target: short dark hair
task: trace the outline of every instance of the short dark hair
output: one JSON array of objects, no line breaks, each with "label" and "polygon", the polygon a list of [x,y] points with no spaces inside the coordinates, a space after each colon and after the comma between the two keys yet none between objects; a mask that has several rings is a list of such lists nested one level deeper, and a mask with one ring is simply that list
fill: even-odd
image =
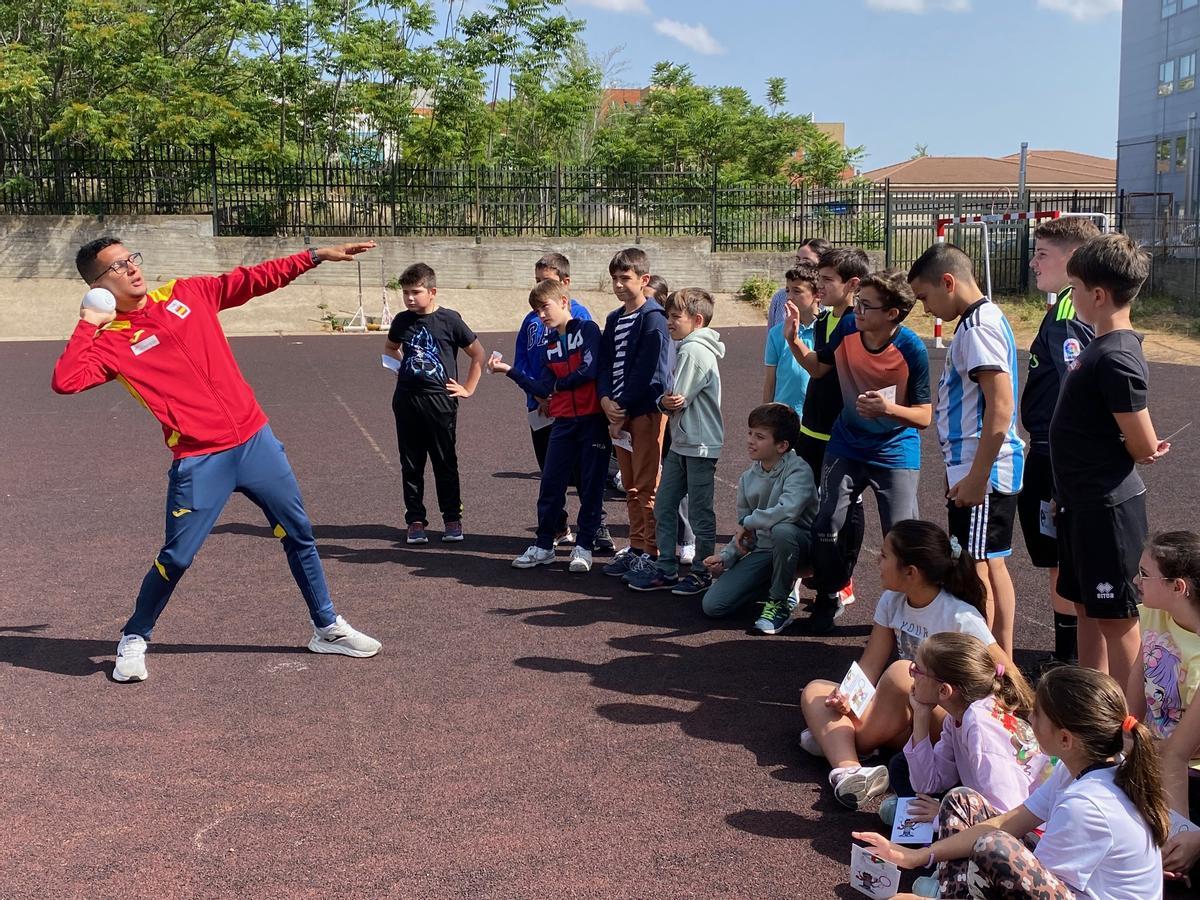
[{"label": "short dark hair", "polygon": [[91,285],[103,272],[96,272],[96,259],[100,251],[110,246],[124,243],[118,236],[108,235],[96,239],[82,245],[77,252],[75,262],[78,273],[85,282]]},{"label": "short dark hair", "polygon": [[819,271],[816,266],[810,265],[797,265],[785,272],[785,282],[791,283],[796,282],[808,285],[815,295],[819,290]]},{"label": "short dark hair", "polygon": [[908,271],[907,280],[911,282],[918,279],[930,284],[936,284],[946,274],[953,275],[957,280],[975,282],[974,267],[971,258],[959,247],[951,243],[935,243],[924,252],[913,264]]},{"label": "short dark hair", "polygon": [[863,279],[870,274],[870,263],[867,254],[859,248],[836,248],[822,254],[817,268],[833,268],[844,283],[853,278]]},{"label": "short dark hair", "polygon": [[800,420],[794,409],[786,404],[778,403],[768,403],[756,407],[749,412],[748,423],[749,428],[764,428],[770,430],[776,442],[787,442],[790,448],[795,448],[799,442],[800,430]]},{"label": "short dark hair", "polygon": [[609,264],[608,270],[610,275],[626,271],[632,271],[639,276],[647,275],[650,271],[647,254],[639,248],[634,247],[623,250],[614,255]]},{"label": "short dark hair", "polygon": [[665,304],[665,310],[669,313],[676,310],[682,311],[687,315],[701,315],[705,328],[711,323],[716,302],[710,293],[700,288],[684,288],[669,295]]},{"label": "short dark hair", "polygon": [[436,274],[433,268],[423,263],[414,263],[406,268],[399,277],[400,287],[418,287],[423,286],[428,289],[436,289]]},{"label": "short dark hair", "polygon": [[565,297],[569,297],[568,288],[559,281],[552,279],[543,279],[531,290],[528,300],[530,307],[535,310],[546,300],[560,300]]},{"label": "short dark hair", "polygon": [[826,239],[822,237],[813,237],[801,241],[797,248],[797,256],[799,251],[805,248],[809,248],[817,255],[818,259],[828,252],[833,249],[833,245]]},{"label": "short dark hair", "polygon": [[663,277],[656,275],[651,275],[649,278],[645,287],[651,291],[656,301],[660,303],[665,304],[671,292],[668,283]]},{"label": "short dark hair", "polygon": [[1102,234],[1095,222],[1090,218],[1070,216],[1051,219],[1037,226],[1034,237],[1038,241],[1047,241],[1065,248],[1077,248]]},{"label": "short dark hair", "polygon": [[570,264],[568,258],[563,254],[556,252],[548,252],[538,259],[535,265],[535,271],[549,269],[554,271],[558,274],[560,278],[570,278]]},{"label": "short dark hair", "polygon": [[1114,233],[1096,237],[1076,250],[1067,263],[1067,273],[1089,288],[1099,287],[1109,292],[1118,308],[1126,306],[1134,300],[1150,273],[1150,254],[1125,234]]},{"label": "short dark hair", "polygon": [[903,272],[894,268],[873,272],[860,282],[859,289],[870,287],[879,292],[884,309],[897,309],[900,313],[894,320],[896,324],[903,322],[915,304],[915,296]]}]

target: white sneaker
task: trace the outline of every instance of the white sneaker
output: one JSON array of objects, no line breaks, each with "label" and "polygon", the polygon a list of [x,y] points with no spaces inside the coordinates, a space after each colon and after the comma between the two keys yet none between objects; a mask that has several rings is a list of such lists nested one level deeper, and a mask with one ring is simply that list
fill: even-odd
[{"label": "white sneaker", "polygon": [[135,634],[123,635],[116,650],[116,662],[113,673],[113,679],[118,682],[143,681],[147,679],[148,674],[145,662],[147,643],[142,636]]},{"label": "white sneaker", "polygon": [[690,566],[694,561],[696,553],[696,547],[694,543],[692,544],[682,544],[677,547],[677,558],[681,566]]},{"label": "white sneaker", "polygon": [[589,572],[592,566],[592,552],[581,547],[576,546],[570,555],[569,571],[573,573],[585,573]]},{"label": "white sneaker", "polygon": [[314,634],[308,645],[309,650],[316,653],[340,654],[360,658],[370,657],[378,653],[382,646],[380,642],[356,630],[339,615],[333,625],[324,628],[314,627]]},{"label": "white sneaker", "polygon": [[825,758],[825,753],[815,738],[811,730],[806,728],[801,732],[799,740],[799,746],[805,752],[813,756],[820,758]]},{"label": "white sneaker", "polygon": [[844,805],[853,810],[857,810],[869,801],[886,793],[889,787],[889,773],[886,766],[876,766],[872,767],[857,766],[833,769],[830,774],[830,782],[834,789],[835,797]]},{"label": "white sneaker", "polygon": [[548,565],[554,562],[555,554],[553,549],[543,549],[531,544],[523,554],[512,561],[512,567],[523,569],[529,569],[541,565]]}]

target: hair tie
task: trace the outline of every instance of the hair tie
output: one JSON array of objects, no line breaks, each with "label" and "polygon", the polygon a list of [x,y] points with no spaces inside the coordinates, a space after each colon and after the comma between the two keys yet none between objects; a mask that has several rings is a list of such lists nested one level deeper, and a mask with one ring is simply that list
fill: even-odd
[{"label": "hair tie", "polygon": [[1124,720],[1121,727],[1123,732],[1131,732],[1138,723],[1138,719],[1131,715],[1127,715]]},{"label": "hair tie", "polygon": [[997,678],[1003,677],[1005,670],[1005,666],[1001,663],[997,663],[995,669]]},{"label": "hair tie", "polygon": [[962,547],[956,536],[950,536],[951,558],[956,561],[960,559],[962,552]]}]

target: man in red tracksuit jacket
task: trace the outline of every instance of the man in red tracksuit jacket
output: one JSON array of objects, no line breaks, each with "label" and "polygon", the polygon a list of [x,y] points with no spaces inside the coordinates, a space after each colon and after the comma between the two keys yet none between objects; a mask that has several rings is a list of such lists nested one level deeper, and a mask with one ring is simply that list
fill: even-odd
[{"label": "man in red tracksuit jacket", "polygon": [[299,488],[284,451],[239,369],[217,314],[281,287],[325,260],[344,261],[375,246],[372,241],[315,249],[226,273],[175,280],[149,292],[143,278],[140,253],[130,253],[116,237],[103,237],[81,247],[75,265],[88,286],[108,289],[116,299],[115,312],[82,307],[79,321],[54,369],[51,386],[59,394],[74,394],[117,379],[158,420],[175,459],[169,472],[165,542],[143,580],[132,616],[122,630],[113,677],[120,682],[146,680],[145,651],[155,623],[234,490],[242,493],[260,507],[283,545],[293,575],[308,606],[315,632],[307,647],[314,652],[369,657],[380,651],[381,643],[356,630],[335,613]]}]

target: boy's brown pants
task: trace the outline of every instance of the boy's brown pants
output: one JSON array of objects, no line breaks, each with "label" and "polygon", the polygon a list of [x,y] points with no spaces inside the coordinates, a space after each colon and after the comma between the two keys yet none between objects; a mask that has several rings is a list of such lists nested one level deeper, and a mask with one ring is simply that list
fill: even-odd
[{"label": "boy's brown pants", "polygon": [[659,412],[652,412],[626,420],[626,428],[631,436],[632,453],[619,448],[615,450],[627,499],[629,526],[629,545],[653,556],[657,555],[654,503],[661,463],[663,441],[667,417]]}]

